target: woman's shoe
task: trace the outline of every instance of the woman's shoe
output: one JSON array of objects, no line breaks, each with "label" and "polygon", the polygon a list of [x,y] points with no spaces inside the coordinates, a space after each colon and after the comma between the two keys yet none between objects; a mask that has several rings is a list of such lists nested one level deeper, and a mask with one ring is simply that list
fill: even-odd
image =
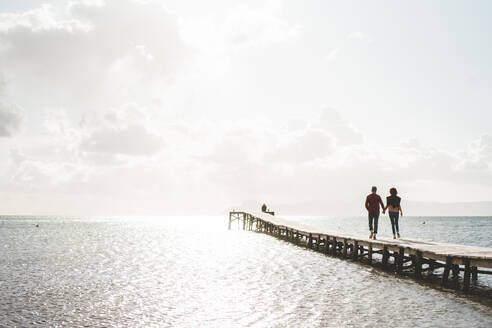
[{"label": "woman's shoe", "polygon": [[373,240],[376,240],[376,234],[373,235]]},{"label": "woman's shoe", "polygon": [[370,239],[374,238],[373,237],[373,231],[371,231],[369,238]]},{"label": "woman's shoe", "polygon": [[393,238],[394,239],[396,239],[396,235],[394,233]]},{"label": "woman's shoe", "polygon": [[400,234],[398,232],[397,234],[397,238],[400,238]]}]

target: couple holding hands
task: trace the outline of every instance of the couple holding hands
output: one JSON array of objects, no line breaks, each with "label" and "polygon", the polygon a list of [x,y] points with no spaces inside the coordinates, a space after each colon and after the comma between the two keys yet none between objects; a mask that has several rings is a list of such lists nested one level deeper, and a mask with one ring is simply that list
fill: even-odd
[{"label": "couple holding hands", "polygon": [[371,190],[373,192],[366,197],[365,206],[368,212],[369,226],[370,234],[369,239],[376,239],[377,232],[378,228],[379,210],[379,206],[381,206],[384,215],[387,209],[391,222],[393,234],[393,239],[400,238],[398,221],[399,219],[399,215],[403,216],[401,205],[400,207],[401,198],[397,196],[397,192],[396,188],[390,188],[390,195],[386,199],[387,201],[385,206],[381,198],[377,193],[377,187],[373,186]]}]

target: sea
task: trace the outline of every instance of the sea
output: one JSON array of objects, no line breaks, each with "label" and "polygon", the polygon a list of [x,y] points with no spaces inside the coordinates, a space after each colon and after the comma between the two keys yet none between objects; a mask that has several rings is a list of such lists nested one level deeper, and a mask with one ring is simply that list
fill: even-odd
[{"label": "sea", "polygon": [[[267,235],[240,229],[235,225],[228,231],[228,214],[217,216],[105,217],[0,216],[0,327],[280,327],[492,327],[492,306],[489,302],[450,291],[446,291],[361,264],[328,256],[296,246]],[[492,247],[492,217],[401,217],[400,230],[403,239],[407,237],[487,247]],[[367,217],[320,217],[289,217],[296,221],[341,232],[368,234]],[[378,237],[392,237],[388,216],[380,216]],[[491,276],[479,276],[479,285],[492,287]]]}]

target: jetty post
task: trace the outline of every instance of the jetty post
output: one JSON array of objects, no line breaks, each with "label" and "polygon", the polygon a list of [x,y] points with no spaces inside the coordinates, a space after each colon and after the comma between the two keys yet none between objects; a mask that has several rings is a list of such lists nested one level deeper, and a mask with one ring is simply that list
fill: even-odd
[{"label": "jetty post", "polygon": [[[458,245],[412,239],[388,239],[380,238],[374,240],[364,237],[350,236],[304,225],[296,222],[276,217],[269,213],[258,213],[242,211],[231,211],[229,215],[228,228],[230,230],[234,221],[238,221],[239,230],[241,220],[243,230],[250,230],[274,236],[289,243],[331,256],[347,259],[377,267],[395,274],[429,282],[435,282],[436,269],[443,269],[440,281],[441,288],[459,290],[466,294],[471,293],[480,275],[492,275],[492,248]],[[449,283],[449,273],[453,273],[452,283]],[[460,272],[464,272],[462,278]]]}]

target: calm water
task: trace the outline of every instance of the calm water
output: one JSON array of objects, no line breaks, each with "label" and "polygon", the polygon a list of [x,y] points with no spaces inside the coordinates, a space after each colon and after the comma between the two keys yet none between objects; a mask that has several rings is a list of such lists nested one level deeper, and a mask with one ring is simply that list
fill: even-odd
[{"label": "calm water", "polygon": [[[412,280],[398,278],[371,268],[302,249],[262,234],[227,229],[227,216],[215,217],[117,218],[70,218],[0,217],[0,327],[81,327],[359,327],[492,327],[492,308],[469,299],[421,285]],[[400,225],[404,236],[492,247],[492,218],[403,218]],[[366,233],[366,218],[329,218],[312,217],[302,222],[349,232]],[[390,236],[388,217],[380,219],[380,236]]]}]

